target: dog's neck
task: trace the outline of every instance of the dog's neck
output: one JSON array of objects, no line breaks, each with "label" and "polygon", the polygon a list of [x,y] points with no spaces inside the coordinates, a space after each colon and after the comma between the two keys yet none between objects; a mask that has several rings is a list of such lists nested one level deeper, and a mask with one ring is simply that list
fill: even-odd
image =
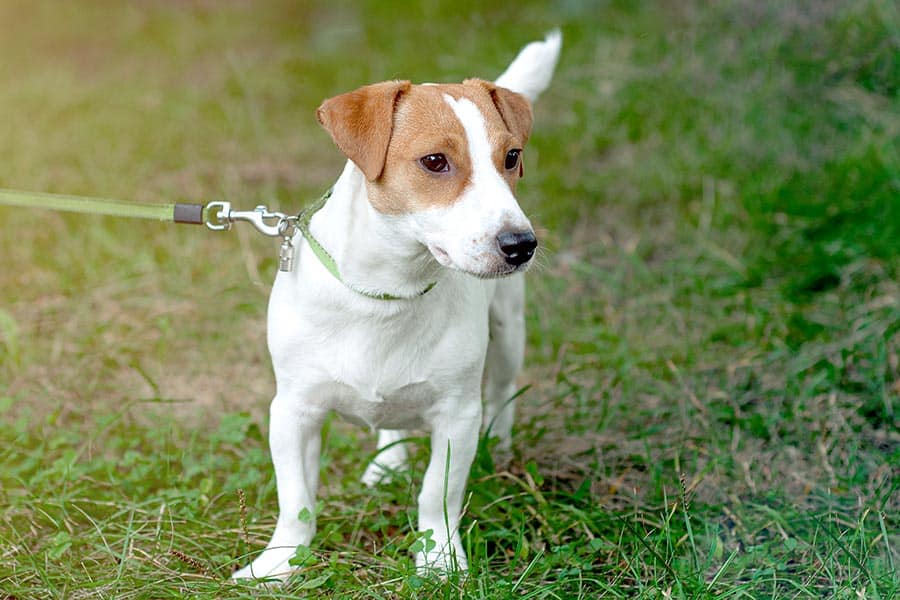
[{"label": "dog's neck", "polygon": [[404,227],[401,222],[402,217],[389,216],[376,211],[368,200],[365,175],[349,160],[344,170],[334,186],[331,196],[323,207],[312,217],[309,230],[334,260],[343,281],[349,288],[369,294],[384,294],[401,298],[415,298],[439,279],[442,268],[424,245],[411,235],[409,227]]}]

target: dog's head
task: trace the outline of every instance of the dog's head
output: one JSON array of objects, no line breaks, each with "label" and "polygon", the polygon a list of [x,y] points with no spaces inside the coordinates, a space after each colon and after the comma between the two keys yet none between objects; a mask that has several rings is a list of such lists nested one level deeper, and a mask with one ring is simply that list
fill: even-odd
[{"label": "dog's head", "polygon": [[427,247],[439,264],[480,277],[497,277],[528,269],[537,244],[533,230],[514,197],[517,180],[523,175],[523,151],[532,126],[531,104],[521,95],[482,80],[471,79],[459,84],[412,85],[407,81],[391,81],[375,84],[326,100],[317,111],[318,120],[331,135],[337,146],[365,175],[369,200],[378,212],[404,220],[419,241]]}]

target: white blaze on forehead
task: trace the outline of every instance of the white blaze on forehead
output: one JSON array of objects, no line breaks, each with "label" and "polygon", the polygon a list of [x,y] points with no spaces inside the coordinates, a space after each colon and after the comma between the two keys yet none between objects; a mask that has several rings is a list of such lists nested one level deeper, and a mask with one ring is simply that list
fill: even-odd
[{"label": "white blaze on forehead", "polygon": [[[509,185],[499,173],[492,159],[492,149],[487,130],[486,121],[480,109],[470,100],[466,98],[455,99],[448,94],[444,94],[444,99],[456,115],[465,131],[472,170],[471,182],[461,200],[464,204],[467,196],[476,204],[473,210],[477,211],[480,218],[495,221],[497,232],[505,226],[521,230],[530,229],[530,225],[518,205]],[[505,225],[499,222],[504,221]]]},{"label": "white blaze on forehead", "polygon": [[448,94],[444,94],[444,99],[451,108],[464,128],[467,139],[474,178],[478,179],[479,175],[484,175],[483,170],[488,169],[496,175],[492,162],[492,150],[488,137],[485,119],[481,112],[471,100],[464,98],[457,100]]}]

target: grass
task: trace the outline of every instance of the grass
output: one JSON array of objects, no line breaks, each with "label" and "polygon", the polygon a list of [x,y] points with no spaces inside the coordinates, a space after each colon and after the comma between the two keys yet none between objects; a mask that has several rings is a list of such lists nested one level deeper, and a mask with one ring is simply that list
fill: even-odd
[{"label": "grass", "polygon": [[264,2],[52,3],[13,0],[0,6],[0,115],[0,187],[157,201],[228,199],[240,206],[268,205],[295,212],[332,183],[343,162],[311,115],[321,99],[368,82],[403,76],[419,81],[497,75],[521,45],[559,23],[566,40],[555,83],[539,103],[520,200],[542,230],[541,266],[529,277],[529,353],[511,466],[499,469],[483,447],[471,474],[463,537],[472,565],[467,580],[438,581],[416,574],[410,557],[417,490],[428,451],[416,442],[411,474],[373,492],[357,482],[375,447],[370,435],[336,420],[326,427],[317,536],[304,569],[281,591],[231,584],[226,577],[263,547],[275,521],[275,491],[265,438],[267,403],[274,389],[264,342],[265,299],[278,248],[246,230],[218,235],[187,227],[0,208],[0,596],[4,598],[174,598],[273,597],[432,598],[897,598],[900,533],[900,156],[900,14],[888,0],[829,2],[609,2],[519,3],[514,11],[473,2],[377,3]]}]

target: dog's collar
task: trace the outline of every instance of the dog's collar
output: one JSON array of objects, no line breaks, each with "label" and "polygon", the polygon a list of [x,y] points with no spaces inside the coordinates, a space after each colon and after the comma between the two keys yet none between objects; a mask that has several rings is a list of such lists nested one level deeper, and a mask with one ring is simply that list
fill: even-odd
[{"label": "dog's collar", "polygon": [[341,275],[335,260],[312,234],[310,228],[311,219],[326,203],[332,194],[333,189],[329,189],[322,197],[302,211],[297,217],[295,224],[298,229],[306,240],[309,246],[324,267],[340,282],[349,289],[366,297],[379,300],[398,300],[411,299],[424,295],[435,287],[436,282],[429,283],[421,292],[409,297],[397,296],[387,293],[377,293],[357,288],[345,281]]}]

